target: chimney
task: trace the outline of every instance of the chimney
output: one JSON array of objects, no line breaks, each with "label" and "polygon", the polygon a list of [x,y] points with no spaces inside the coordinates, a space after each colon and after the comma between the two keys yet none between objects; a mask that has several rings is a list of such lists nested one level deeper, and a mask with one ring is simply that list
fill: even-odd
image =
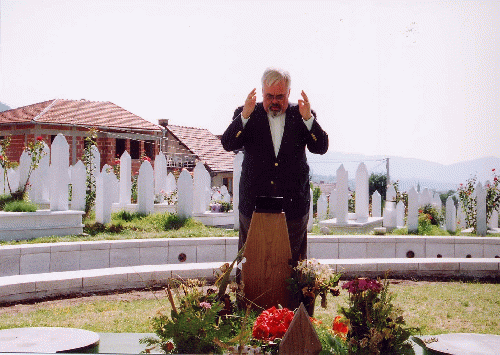
[{"label": "chimney", "polygon": [[158,119],[158,123],[159,125],[164,127],[165,129],[168,125],[168,119]]}]

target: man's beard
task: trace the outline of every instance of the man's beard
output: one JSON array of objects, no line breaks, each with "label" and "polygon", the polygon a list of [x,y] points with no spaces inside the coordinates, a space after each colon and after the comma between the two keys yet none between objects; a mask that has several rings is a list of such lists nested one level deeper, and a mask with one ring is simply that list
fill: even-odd
[{"label": "man's beard", "polygon": [[[283,111],[279,105],[273,105],[271,104],[268,109],[268,112],[270,112],[272,117],[276,117],[282,114],[283,112]],[[278,110],[272,110],[273,107],[280,109]]]}]

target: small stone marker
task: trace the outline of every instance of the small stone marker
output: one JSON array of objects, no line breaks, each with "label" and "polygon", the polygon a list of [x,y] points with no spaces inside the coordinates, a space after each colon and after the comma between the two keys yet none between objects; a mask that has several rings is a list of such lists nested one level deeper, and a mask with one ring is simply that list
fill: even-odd
[{"label": "small stone marker", "polygon": [[451,333],[449,334],[445,334],[433,336],[428,339],[423,337],[422,338],[427,348],[437,352],[440,354],[453,355],[485,355],[500,354],[500,335],[465,333]]},{"label": "small stone marker", "polygon": [[284,307],[288,306],[289,298],[289,293],[286,280],[291,277],[291,268],[289,264],[291,257],[291,251],[285,216],[285,213],[262,213],[254,212],[251,221],[248,233],[245,249],[243,255],[247,260],[242,266],[242,276],[245,298],[265,309],[280,305]]},{"label": "small stone marker", "polygon": [[27,328],[17,328],[0,330],[0,353],[6,352],[39,353],[48,353],[67,352],[88,349],[96,346],[99,342],[99,334],[85,330],[72,328],[50,327],[29,327]]},{"label": "small stone marker", "polygon": [[309,354],[316,355],[320,353],[322,349],[321,343],[315,330],[309,318],[309,316],[302,302],[301,303],[292,321],[279,346],[279,355],[294,354]]}]

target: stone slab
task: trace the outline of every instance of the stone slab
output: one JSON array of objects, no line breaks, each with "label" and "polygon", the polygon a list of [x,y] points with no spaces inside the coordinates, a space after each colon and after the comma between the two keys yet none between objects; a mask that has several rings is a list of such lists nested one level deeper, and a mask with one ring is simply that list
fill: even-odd
[{"label": "stone slab", "polygon": [[425,343],[427,348],[433,351],[437,351],[441,354],[452,355],[461,355],[465,354],[470,355],[483,355],[500,354],[500,335],[465,333],[451,333],[449,334],[445,334],[421,338]]},{"label": "stone slab", "polygon": [[64,352],[88,349],[96,346],[99,342],[99,334],[90,331],[72,328],[50,327],[30,327],[26,328],[16,328],[0,330],[0,352],[43,353],[49,353]]}]

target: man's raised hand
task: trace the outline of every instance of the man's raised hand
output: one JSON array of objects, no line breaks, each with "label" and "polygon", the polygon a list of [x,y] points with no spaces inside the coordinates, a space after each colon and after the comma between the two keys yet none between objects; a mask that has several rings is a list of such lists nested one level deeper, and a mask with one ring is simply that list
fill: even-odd
[{"label": "man's raised hand", "polygon": [[299,111],[303,119],[307,121],[311,118],[312,118],[311,107],[307,96],[303,90],[302,90],[301,94],[303,99],[302,100],[298,100]]},{"label": "man's raised hand", "polygon": [[245,103],[241,114],[242,118],[246,119],[250,117],[255,108],[256,102],[256,88],[254,88],[248,95],[245,101]]}]

